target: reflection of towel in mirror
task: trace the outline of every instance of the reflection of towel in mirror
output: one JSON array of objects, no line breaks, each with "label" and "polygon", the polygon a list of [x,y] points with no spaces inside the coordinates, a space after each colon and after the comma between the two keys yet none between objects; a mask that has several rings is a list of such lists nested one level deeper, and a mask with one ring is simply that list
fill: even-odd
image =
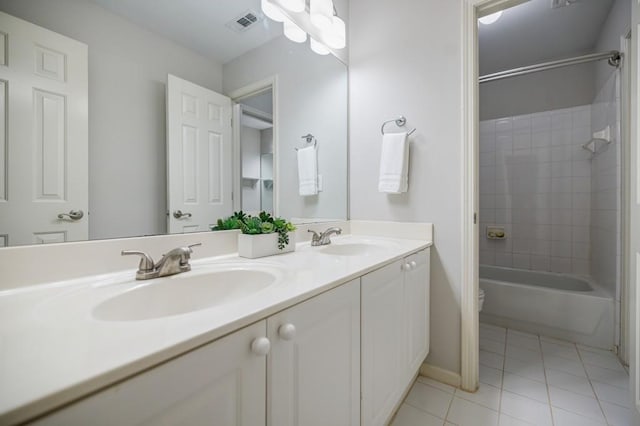
[{"label": "reflection of towel in mirror", "polygon": [[408,174],[409,152],[409,144],[406,131],[399,133],[388,133],[383,136],[380,166],[379,184],[378,188],[379,192],[390,193],[400,193],[408,191]]},{"label": "reflection of towel in mirror", "polygon": [[317,152],[316,145],[300,149],[297,152],[299,187],[299,194],[302,196],[316,195],[318,192],[318,175]]}]

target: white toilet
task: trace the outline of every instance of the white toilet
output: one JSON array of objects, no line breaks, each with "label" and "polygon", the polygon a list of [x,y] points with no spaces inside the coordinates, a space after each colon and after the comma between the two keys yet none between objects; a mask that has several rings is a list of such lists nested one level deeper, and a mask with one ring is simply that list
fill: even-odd
[{"label": "white toilet", "polygon": [[478,299],[478,308],[479,312],[482,311],[485,297],[485,293],[483,289],[479,288]]}]

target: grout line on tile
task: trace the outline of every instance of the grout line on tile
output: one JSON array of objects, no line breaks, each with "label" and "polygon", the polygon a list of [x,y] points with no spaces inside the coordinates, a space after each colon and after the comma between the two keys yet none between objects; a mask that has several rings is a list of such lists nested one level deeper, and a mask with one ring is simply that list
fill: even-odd
[{"label": "grout line on tile", "polygon": [[550,391],[549,387],[550,387],[547,377],[547,369],[546,369],[544,360],[545,356],[542,350],[542,342],[540,338],[538,340],[539,342],[541,354],[542,361],[543,371],[547,393],[548,406],[550,411],[552,425],[555,425],[554,413],[553,412],[551,399],[550,395]]},{"label": "grout line on tile", "polygon": [[455,424],[449,420],[449,416],[452,405],[455,398],[455,390],[454,392],[451,396],[447,410],[447,412],[445,413],[445,417],[444,419],[446,424],[447,422]]},{"label": "grout line on tile", "polygon": [[582,357],[582,355],[579,349],[576,344],[577,353],[578,351],[578,356],[583,367],[583,368],[587,374],[587,378],[589,383],[589,385],[595,397],[602,414],[603,418],[604,418],[607,425],[609,425],[610,424],[602,406],[600,399],[597,394],[594,387],[590,377],[588,373],[587,372],[586,365]]}]

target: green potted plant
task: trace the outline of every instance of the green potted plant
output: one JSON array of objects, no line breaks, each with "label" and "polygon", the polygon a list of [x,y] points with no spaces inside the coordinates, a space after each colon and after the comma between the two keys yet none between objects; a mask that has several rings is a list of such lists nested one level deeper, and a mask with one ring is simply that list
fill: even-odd
[{"label": "green potted plant", "polygon": [[257,216],[246,215],[242,210],[226,218],[218,219],[216,226],[212,227],[212,230],[227,230],[238,229],[242,231],[238,238],[238,252],[241,257],[251,258],[255,258],[294,251],[295,249],[295,227],[292,223],[283,218],[275,217],[264,211],[260,212]]}]

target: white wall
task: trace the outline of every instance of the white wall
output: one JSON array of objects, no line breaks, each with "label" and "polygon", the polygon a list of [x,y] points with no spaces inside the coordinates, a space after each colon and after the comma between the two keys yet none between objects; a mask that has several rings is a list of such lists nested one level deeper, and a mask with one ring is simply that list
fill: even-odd
[{"label": "white wall", "polygon": [[[462,113],[461,92],[461,24],[462,18],[461,1],[424,0],[419,2],[408,0],[350,0],[350,7],[349,109],[350,119],[350,210],[352,219],[374,219],[434,223],[434,246],[431,257],[431,342],[428,363],[460,373],[461,216],[461,179],[462,167],[461,140]],[[408,121],[407,126],[418,128],[411,141],[409,192],[401,195],[388,195],[377,192],[381,142],[380,127],[382,122],[404,114]]]},{"label": "white wall", "polygon": [[[591,105],[578,107],[484,121],[480,123],[479,169],[480,213],[480,263],[490,265],[532,270],[590,275],[591,162],[589,153],[581,147],[591,139]],[[486,238],[486,226],[505,226],[506,240],[491,240]]]},{"label": "white wall", "polygon": [[89,59],[89,231],[91,239],[164,233],[166,229],[165,89],[167,74],[171,73],[217,91],[222,89],[222,69],[221,65],[143,29],[138,28],[128,21],[89,2],[69,0],[0,0],[0,10],[80,41],[88,45]]},{"label": "white wall", "polygon": [[595,95],[594,81],[595,77],[595,64],[591,63],[539,72],[523,76],[480,84],[480,119],[485,120],[552,110],[590,104]]},{"label": "white wall", "polygon": [[[332,56],[320,56],[312,52],[307,44],[294,43],[283,37],[279,37],[244,55],[224,65],[224,93],[229,93],[239,88],[278,74],[278,109],[276,113],[279,123],[277,147],[278,171],[278,181],[280,196],[279,214],[284,217],[320,218],[346,218],[347,210],[347,71],[345,65]],[[311,132],[318,140],[318,168],[324,179],[324,191],[315,196],[301,198],[298,194],[297,161],[295,148],[304,145],[301,136]]]}]

